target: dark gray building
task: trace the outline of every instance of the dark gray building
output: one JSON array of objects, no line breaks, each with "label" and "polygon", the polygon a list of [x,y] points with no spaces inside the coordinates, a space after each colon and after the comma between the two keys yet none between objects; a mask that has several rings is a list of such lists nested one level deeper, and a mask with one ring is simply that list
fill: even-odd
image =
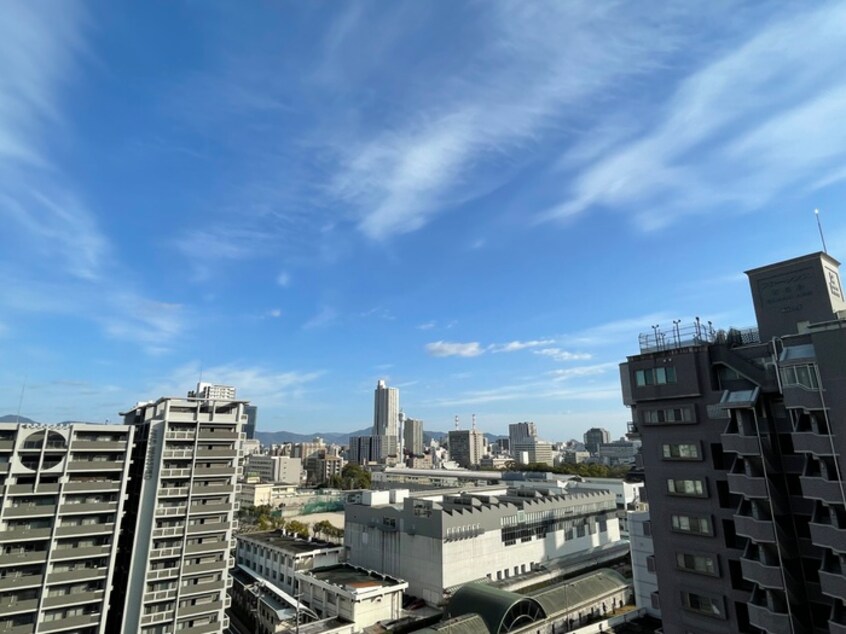
[{"label": "dark gray building", "polygon": [[837,261],[821,252],[748,271],[757,320],[757,329],[718,331],[698,321],[689,330],[676,323],[668,333],[656,327],[640,338],[640,352],[620,366],[624,400],[632,409],[630,435],[641,439],[652,535],[657,545],[654,562],[659,590],[653,600],[661,605],[665,634],[736,632],[846,633],[846,575],[846,495],[841,476],[846,439],[840,427],[846,418],[846,313]]},{"label": "dark gray building", "polygon": [[246,439],[255,439],[255,434],[257,423],[257,406],[250,405],[245,407],[245,413],[247,418],[247,422],[244,426],[244,431]]},{"label": "dark gray building", "polygon": [[610,442],[610,435],[609,431],[603,428],[591,428],[585,432],[584,437],[583,435],[586,450],[592,454],[598,454],[600,444],[606,444]]}]

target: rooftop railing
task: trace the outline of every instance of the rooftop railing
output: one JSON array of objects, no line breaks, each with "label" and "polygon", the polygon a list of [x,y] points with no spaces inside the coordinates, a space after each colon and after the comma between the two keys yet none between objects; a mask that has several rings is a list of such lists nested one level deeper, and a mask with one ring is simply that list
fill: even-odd
[{"label": "rooftop railing", "polygon": [[732,347],[760,343],[760,336],[757,328],[718,330],[714,329],[712,322],[703,322],[697,317],[691,325],[682,325],[681,320],[674,320],[668,331],[659,325],[652,325],[652,331],[639,334],[639,345],[641,354],[686,348],[716,343],[724,343]]}]

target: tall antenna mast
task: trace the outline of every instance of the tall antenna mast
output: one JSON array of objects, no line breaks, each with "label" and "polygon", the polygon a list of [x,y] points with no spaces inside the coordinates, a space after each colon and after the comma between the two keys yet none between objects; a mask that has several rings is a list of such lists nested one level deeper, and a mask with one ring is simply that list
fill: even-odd
[{"label": "tall antenna mast", "polygon": [[828,254],[827,253],[827,249],[821,224],[820,217],[819,208],[814,210],[822,244],[824,253]]},{"label": "tall antenna mast", "polygon": [[474,432],[476,429],[476,415],[474,414],[472,414],[472,428]]},{"label": "tall antenna mast", "polygon": [[459,416],[455,414],[454,421],[455,430],[459,430]]}]

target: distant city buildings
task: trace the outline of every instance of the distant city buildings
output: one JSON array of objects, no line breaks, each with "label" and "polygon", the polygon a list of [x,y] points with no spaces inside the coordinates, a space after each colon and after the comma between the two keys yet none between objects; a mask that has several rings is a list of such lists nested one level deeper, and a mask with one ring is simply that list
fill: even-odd
[{"label": "distant city buildings", "polygon": [[516,445],[529,443],[538,438],[537,429],[534,422],[520,422],[509,425],[509,443],[508,448],[513,449]]},{"label": "distant city buildings", "polygon": [[599,445],[611,442],[610,441],[610,432],[603,428],[591,428],[584,433],[584,443],[587,451],[592,454],[597,454],[599,451]]},{"label": "distant city buildings", "polygon": [[404,428],[403,432],[404,440],[404,448],[406,453],[414,456],[418,456],[422,454],[424,449],[423,442],[423,421],[410,418],[406,418],[404,422]]},{"label": "distant city buildings", "polygon": [[453,430],[448,433],[449,453],[450,459],[456,462],[460,467],[467,468],[479,466],[484,453],[484,435],[474,427],[468,430]]},{"label": "distant city buildings", "polygon": [[303,462],[301,458],[285,456],[275,456],[256,454],[252,454],[246,457],[244,470],[246,476],[258,476],[262,482],[271,483],[300,484],[303,470]]}]

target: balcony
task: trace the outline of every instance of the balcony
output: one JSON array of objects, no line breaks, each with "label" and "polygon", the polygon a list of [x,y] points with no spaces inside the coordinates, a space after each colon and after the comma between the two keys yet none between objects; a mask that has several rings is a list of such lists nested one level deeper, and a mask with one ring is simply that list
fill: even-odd
[{"label": "balcony", "polygon": [[[192,585],[183,586],[180,591],[180,595],[183,597],[222,590],[225,584],[223,580],[209,582]],[[227,578],[231,578],[228,575]]]},{"label": "balcony", "polygon": [[194,484],[191,489],[192,496],[217,495],[228,494],[234,492],[234,487],[231,485],[222,485],[216,486],[206,485],[208,486]]},{"label": "balcony", "polygon": [[35,623],[24,624],[20,625],[12,625],[12,621],[0,621],[0,634],[32,634],[35,630]]},{"label": "balcony", "polygon": [[172,547],[170,548],[155,548],[150,551],[150,558],[153,559],[169,558],[180,557],[182,556],[182,547]]},{"label": "balcony", "polygon": [[74,592],[69,594],[58,596],[50,596],[44,597],[44,603],[43,608],[56,608],[61,607],[102,601],[105,592],[102,589],[97,591],[83,592]]},{"label": "balcony", "polygon": [[826,435],[822,435],[811,432],[797,432],[791,434],[794,450],[798,453],[810,453],[819,456],[829,456],[833,454],[830,437]]},{"label": "balcony", "polygon": [[[8,615],[31,611],[38,609],[38,598],[20,600],[15,597],[8,597],[6,598],[0,598],[0,614]],[[0,633],[4,630],[0,629]]]},{"label": "balcony", "polygon": [[214,431],[203,429],[199,429],[198,438],[201,441],[233,441],[238,440],[238,433],[233,431],[232,432],[220,430],[221,431]]},{"label": "balcony", "polygon": [[830,524],[819,524],[813,522],[809,524],[812,542],[818,546],[831,549],[836,552],[841,553],[846,553],[846,529],[842,529]]},{"label": "balcony", "polygon": [[83,471],[100,471],[115,470],[122,471],[124,467],[124,461],[99,461],[71,460],[68,464],[68,471],[74,472]]},{"label": "balcony", "polygon": [[158,491],[158,497],[162,498],[169,497],[187,497],[189,494],[189,487],[171,487],[169,488],[163,488]]},{"label": "balcony", "polygon": [[155,517],[183,516],[187,513],[188,507],[187,505],[179,505],[181,506],[158,507],[155,511]]},{"label": "balcony", "polygon": [[823,409],[821,394],[818,390],[809,389],[799,386],[783,386],[784,406],[789,409],[792,408],[799,408],[809,410],[818,410]]},{"label": "balcony", "polygon": [[768,497],[765,479],[762,477],[749,476],[745,474],[735,474],[729,473],[727,477],[728,482],[731,492],[739,494],[749,498],[754,498],[765,499]]},{"label": "balcony", "polygon": [[157,602],[175,599],[178,590],[174,589],[165,590],[152,592],[148,592],[143,595],[143,602],[148,603]]},{"label": "balcony", "polygon": [[154,538],[177,537],[183,536],[185,529],[184,524],[183,526],[171,527],[163,527],[154,529],[152,534]]},{"label": "balcony", "polygon": [[[226,570],[228,561],[224,560],[214,562],[198,564],[184,564],[182,568],[182,574],[185,575],[201,574],[211,572]],[[176,569],[177,575],[178,573],[178,569]]]},{"label": "balcony", "polygon": [[725,433],[720,435],[724,451],[731,452],[742,455],[746,455],[755,456],[760,455],[760,445],[756,436],[749,436],[736,433]]},{"label": "balcony", "polygon": [[100,523],[94,524],[60,526],[56,528],[56,537],[78,536],[109,533],[108,534],[114,533],[115,523]]},{"label": "balcony", "polygon": [[189,508],[192,515],[196,514],[215,513],[227,513],[233,510],[232,504],[226,503],[221,504],[201,504],[193,505]]},{"label": "balcony", "polygon": [[98,626],[103,615],[98,612],[97,613],[84,615],[67,617],[56,621],[44,621],[38,624],[38,630],[39,634],[43,633],[75,628],[79,629],[88,626]]},{"label": "balcony", "polygon": [[734,515],[736,533],[741,536],[746,537],[756,542],[765,543],[775,543],[775,535],[773,522],[769,520],[756,519],[752,517]]},{"label": "balcony", "polygon": [[54,584],[72,582],[79,582],[100,579],[106,577],[108,573],[108,568],[84,568],[71,571],[53,572],[48,575],[47,580],[47,584]]},{"label": "balcony", "polygon": [[118,479],[113,481],[91,481],[87,482],[81,481],[71,481],[64,485],[64,492],[85,492],[120,491],[122,484]]},{"label": "balcony", "polygon": [[12,451],[14,447],[15,441],[13,440],[0,440],[0,451]]},{"label": "balcony", "polygon": [[8,485],[6,488],[6,493],[10,495],[29,495],[52,494],[58,494],[59,490],[59,484],[40,484],[36,489],[35,485],[27,484],[22,485]]},{"label": "balcony", "polygon": [[836,573],[819,570],[820,585],[822,592],[827,595],[842,601],[846,601],[846,576],[842,573]]},{"label": "balcony", "polygon": [[751,624],[767,632],[790,632],[792,628],[788,614],[784,613],[771,611],[768,607],[749,603],[748,606],[749,620]]},{"label": "balcony", "polygon": [[[223,625],[219,622],[216,622],[207,624],[194,626],[190,628],[191,634],[215,634],[221,631]],[[226,631],[227,627],[223,627],[223,631]],[[223,624],[225,626],[226,621],[224,621]]]},{"label": "balcony", "polygon": [[219,611],[224,609],[224,605],[222,601],[218,601],[214,602],[204,603],[196,605],[179,607],[178,610],[178,614],[179,618],[190,616],[194,616],[211,612]]},{"label": "balcony", "polygon": [[225,540],[220,542],[214,542],[198,544],[188,544],[185,549],[185,555],[191,555],[228,550],[228,544]]},{"label": "balcony", "polygon": [[0,558],[0,566],[27,564],[40,563],[46,562],[47,556],[47,550],[34,550],[32,551],[16,552],[5,554]]},{"label": "balcony", "polygon": [[28,587],[36,587],[41,585],[43,581],[43,575],[38,574],[32,575],[21,575],[16,573],[12,573],[0,578],[0,591],[24,589]]},{"label": "balcony", "polygon": [[[29,540],[51,538],[53,529],[51,527],[37,528],[24,528],[26,527],[13,530],[0,531],[0,543],[25,541]],[[2,559],[0,559],[0,565],[2,565]]]},{"label": "balcony", "polygon": [[152,614],[148,614],[141,617],[141,625],[147,625],[164,622],[165,621],[171,621],[174,617],[174,613],[173,608],[169,610],[165,610]]},{"label": "balcony", "polygon": [[112,546],[110,545],[102,545],[100,546],[74,548],[56,549],[52,552],[52,559],[57,560],[64,560],[88,557],[105,556],[109,556]]},{"label": "balcony", "polygon": [[192,469],[181,468],[165,468],[161,470],[161,478],[191,478]]},{"label": "balcony", "polygon": [[198,458],[230,458],[228,459],[236,458],[238,454],[236,448],[222,448],[220,449],[198,449],[196,453]]},{"label": "balcony", "polygon": [[169,568],[165,568],[157,570],[152,570],[148,572],[147,577],[148,582],[178,577],[180,573],[178,566]]},{"label": "balcony", "polygon": [[56,505],[25,505],[21,506],[7,507],[2,511],[5,518],[26,517],[30,517],[51,516],[55,515],[56,509]]},{"label": "balcony", "polygon": [[800,480],[803,496],[807,498],[816,499],[835,504],[842,504],[843,496],[840,485],[837,481],[824,479],[822,476],[800,476]]},{"label": "balcony", "polygon": [[188,534],[194,534],[208,532],[213,532],[226,531],[230,529],[230,524],[227,522],[218,522],[216,523],[210,523],[194,525],[189,525],[188,530]]},{"label": "balcony", "polygon": [[123,452],[126,448],[126,440],[101,441],[79,440],[74,440],[71,446],[71,450],[75,452],[88,451],[99,451],[104,450],[116,452]]},{"label": "balcony", "polygon": [[87,503],[65,504],[61,505],[60,510],[60,514],[88,514],[114,512],[117,510],[118,503],[115,501],[107,502],[95,502]]},{"label": "balcony", "polygon": [[217,466],[213,467],[198,467],[194,469],[194,473],[195,477],[199,478],[207,476],[231,476],[235,475],[236,471],[235,467],[231,466]]},{"label": "balcony", "polygon": [[780,567],[777,565],[768,565],[761,562],[743,557],[740,559],[741,569],[744,577],[750,581],[757,583],[760,587],[770,589],[783,589],[784,585]]}]

